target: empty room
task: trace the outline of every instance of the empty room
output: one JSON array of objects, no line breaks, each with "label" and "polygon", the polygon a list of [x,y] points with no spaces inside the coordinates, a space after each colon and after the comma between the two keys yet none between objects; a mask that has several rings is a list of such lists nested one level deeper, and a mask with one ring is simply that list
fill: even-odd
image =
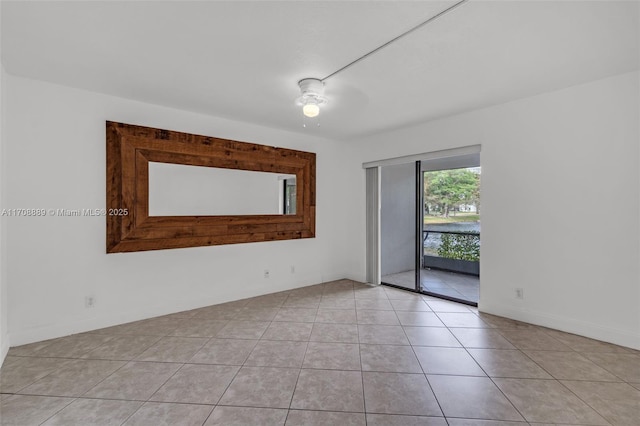
[{"label": "empty room", "polygon": [[0,425],[247,425],[637,425],[640,418],[640,1],[485,0],[381,1],[0,1]]}]

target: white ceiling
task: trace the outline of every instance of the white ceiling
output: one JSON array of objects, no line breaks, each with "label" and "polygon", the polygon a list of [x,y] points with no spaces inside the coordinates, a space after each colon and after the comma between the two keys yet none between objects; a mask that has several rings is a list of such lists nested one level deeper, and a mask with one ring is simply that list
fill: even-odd
[{"label": "white ceiling", "polygon": [[320,115],[320,126],[302,127],[303,119],[295,100],[299,95],[297,80],[308,77],[322,78],[456,2],[452,1],[274,1],[192,2],[179,1],[77,2],[2,2],[2,62],[9,73],[127,98],[305,133],[340,139],[348,139],[639,69],[639,3],[635,1],[472,1],[349,68],[326,81],[326,94],[330,102]]}]

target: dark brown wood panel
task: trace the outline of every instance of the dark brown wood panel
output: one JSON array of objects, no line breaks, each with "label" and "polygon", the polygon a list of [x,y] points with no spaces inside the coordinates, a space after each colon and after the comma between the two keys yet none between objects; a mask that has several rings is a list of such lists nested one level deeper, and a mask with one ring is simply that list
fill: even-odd
[{"label": "dark brown wood panel", "polygon": [[[166,130],[106,121],[107,168],[107,253],[126,252],[306,238],[315,238],[315,165],[316,157],[313,153]],[[149,216],[149,186],[148,165],[150,161],[176,164],[289,174],[295,174],[297,181],[297,215],[187,216]],[[126,210],[127,214],[117,214]]]}]

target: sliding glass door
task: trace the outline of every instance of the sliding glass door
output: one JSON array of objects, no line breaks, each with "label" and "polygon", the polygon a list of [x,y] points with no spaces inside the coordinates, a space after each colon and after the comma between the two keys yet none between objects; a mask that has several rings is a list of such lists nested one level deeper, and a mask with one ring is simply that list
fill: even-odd
[{"label": "sliding glass door", "polygon": [[380,257],[381,279],[382,283],[413,290],[418,290],[417,284],[418,280],[419,268],[416,246],[417,237],[421,232],[416,220],[417,214],[416,209],[421,203],[417,202],[417,172],[416,168],[419,163],[412,162],[404,164],[384,166],[380,168]]}]

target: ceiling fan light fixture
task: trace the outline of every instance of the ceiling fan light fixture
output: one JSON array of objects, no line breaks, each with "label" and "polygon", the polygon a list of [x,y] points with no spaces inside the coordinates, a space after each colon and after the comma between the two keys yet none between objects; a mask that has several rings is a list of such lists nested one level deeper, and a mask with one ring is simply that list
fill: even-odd
[{"label": "ceiling fan light fixture", "polygon": [[306,117],[313,118],[318,116],[320,112],[320,106],[326,104],[327,100],[324,96],[324,84],[321,80],[313,78],[306,78],[298,82],[301,92],[301,97],[298,99],[297,104],[302,106],[303,113]]},{"label": "ceiling fan light fixture", "polygon": [[303,107],[303,114],[307,117],[311,118],[315,117],[319,115],[320,109],[319,105],[314,101],[316,100],[310,99]]}]

